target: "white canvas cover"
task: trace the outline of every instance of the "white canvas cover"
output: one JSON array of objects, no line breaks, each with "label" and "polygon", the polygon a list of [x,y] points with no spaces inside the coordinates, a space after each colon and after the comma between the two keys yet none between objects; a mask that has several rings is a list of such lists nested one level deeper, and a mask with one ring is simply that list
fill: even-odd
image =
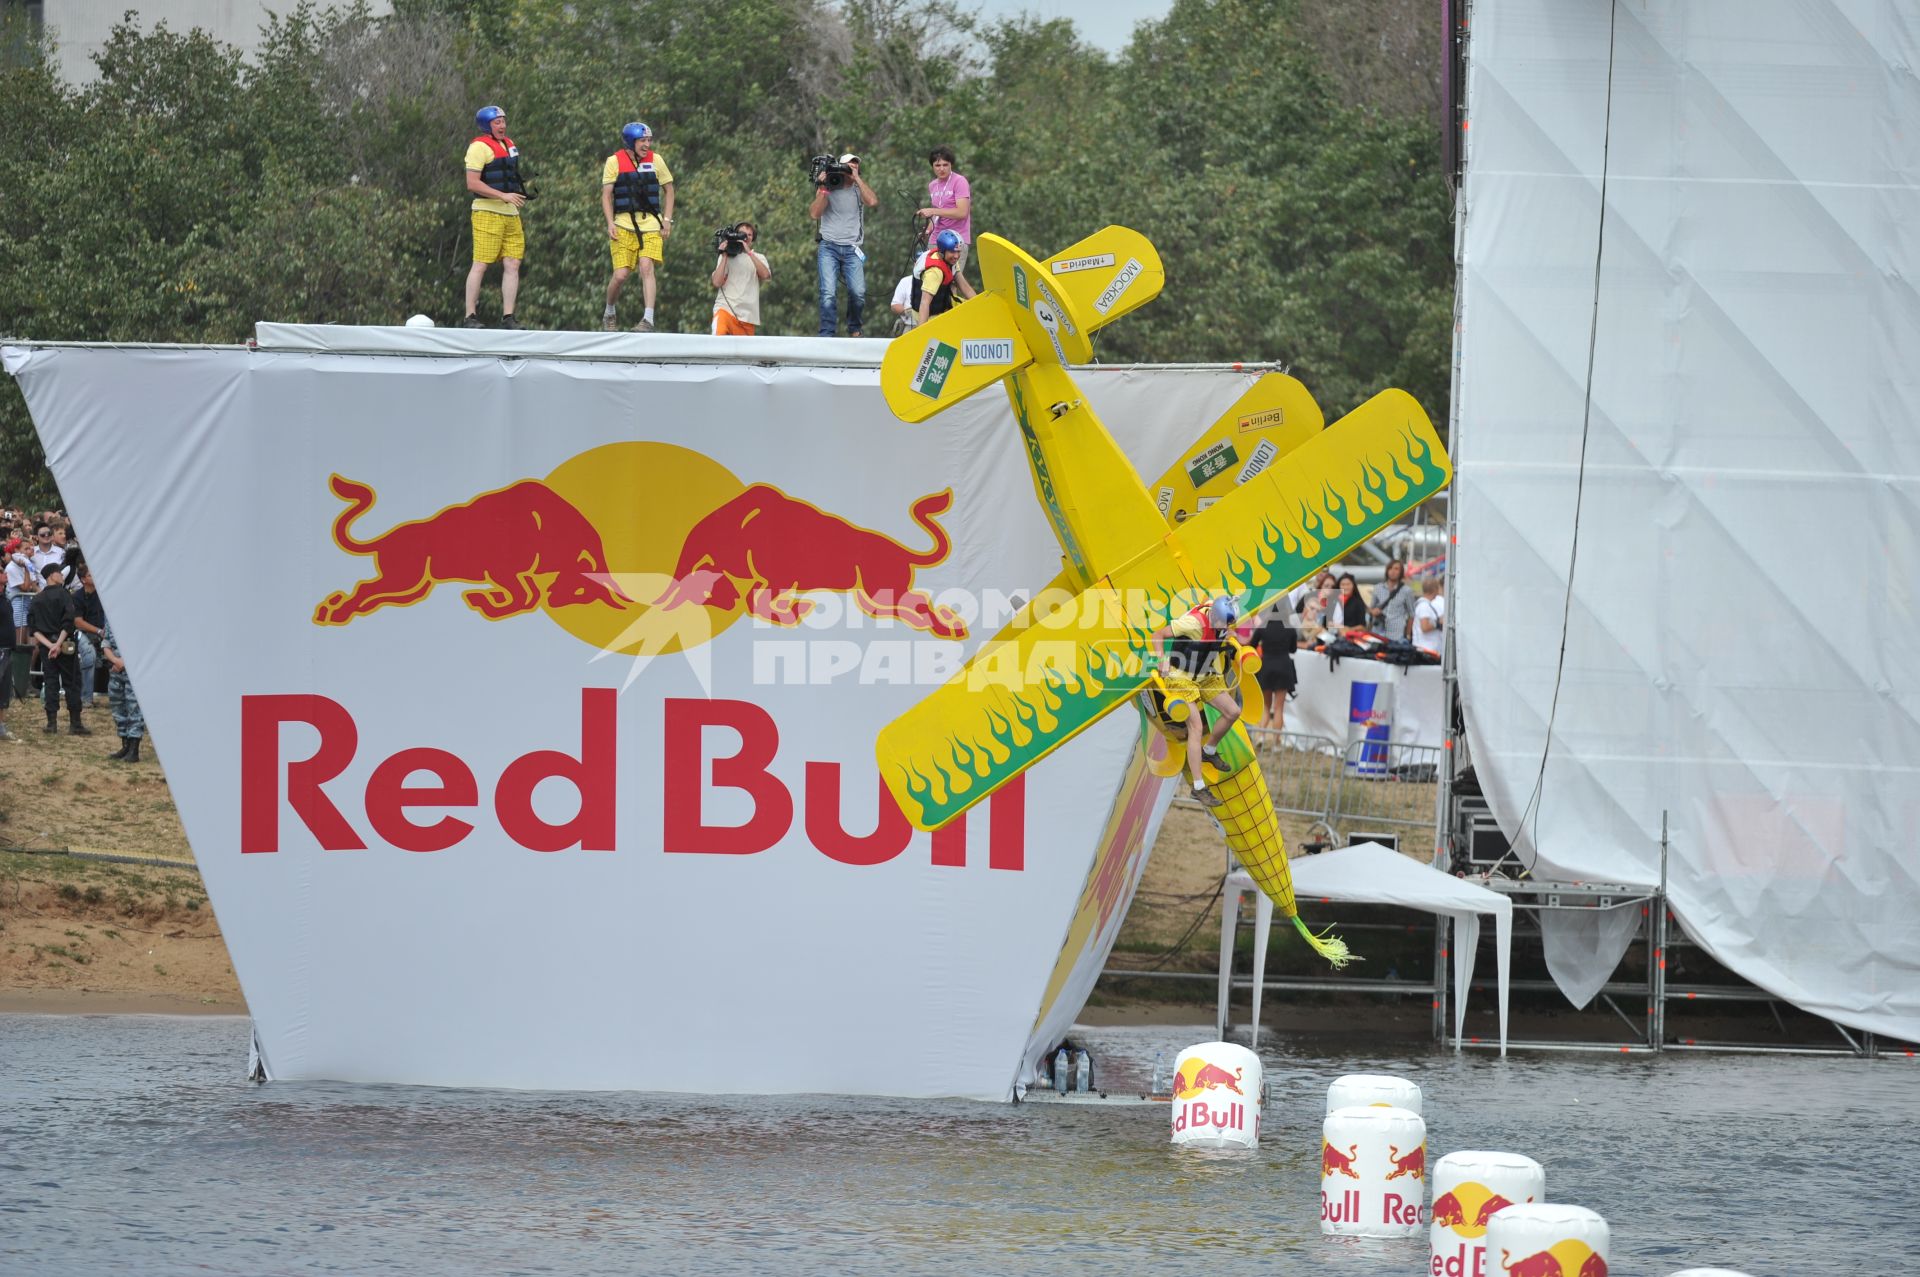
[{"label": "white canvas cover", "polygon": [[[1448,874],[1377,843],[1368,842],[1321,854],[1296,858],[1290,862],[1296,897],[1308,917],[1315,903],[1336,902],[1395,905],[1425,911],[1450,919],[1455,926],[1452,944],[1455,1036],[1463,1036],[1466,1006],[1476,960],[1481,914],[1491,915],[1495,921],[1499,1039],[1502,1054],[1506,1050],[1509,1006],[1512,904],[1504,895]],[[1256,942],[1254,976],[1254,1015],[1257,1022],[1266,949]],[[1255,891],[1250,875],[1238,870],[1228,877],[1229,890]],[[1271,902],[1262,894],[1255,903],[1260,914],[1271,914]],[[1229,936],[1223,935],[1222,968],[1230,961]]]},{"label": "white canvas cover", "polygon": [[[1716,958],[1765,989],[1839,1023],[1911,1040],[1920,1036],[1920,689],[1911,657],[1920,563],[1920,310],[1913,284],[1920,266],[1920,10],[1877,0],[1479,0],[1472,12],[1456,423],[1458,541],[1451,612],[1473,756],[1500,823],[1541,875],[1656,885],[1662,812],[1671,818],[1671,900],[1684,927]],[[1603,980],[1619,950],[1594,943],[1588,960],[1575,983]],[[1574,582],[1556,707],[1556,668],[1569,575]],[[1590,431],[1580,468],[1591,337]]]},{"label": "white canvas cover", "polygon": [[[19,379],[123,646],[253,1017],[264,1069],[273,1078],[717,1092],[823,1091],[1000,1098],[1080,1007],[1119,926],[1165,806],[1165,784],[1138,765],[1139,723],[1118,713],[969,815],[964,834],[911,834],[881,796],[872,743],[878,728],[938,682],[1005,620],[993,608],[1050,580],[1059,564],[1003,401],[983,395],[924,427],[905,427],[884,408],[866,343],[687,339],[262,327],[260,348],[7,348],[4,366]],[[1088,373],[1082,384],[1137,465],[1155,475],[1247,386],[1253,374],[1216,370]],[[633,618],[704,613],[664,608],[665,576],[697,541],[715,562],[815,611],[789,626],[730,613],[644,660],[622,652]],[[971,622],[964,640],[873,614],[834,563],[883,590],[891,573]],[[340,619],[336,611],[382,573],[389,582],[367,610]],[[763,493],[751,518],[711,522],[751,490]],[[365,486],[371,506],[357,514],[332,478]],[[494,564],[502,579],[463,579],[472,555]],[[951,503],[923,518],[919,502],[950,489]],[[624,607],[593,593],[611,582],[631,594]],[[783,583],[776,563],[812,565]]]}]

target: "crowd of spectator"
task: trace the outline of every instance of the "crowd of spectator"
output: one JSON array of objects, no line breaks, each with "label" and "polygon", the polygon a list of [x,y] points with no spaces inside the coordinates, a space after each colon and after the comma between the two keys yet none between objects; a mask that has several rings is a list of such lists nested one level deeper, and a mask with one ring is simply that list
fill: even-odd
[{"label": "crowd of spectator", "polygon": [[94,578],[70,522],[61,511],[34,512],[0,509],[0,554],[4,554],[7,616],[0,658],[0,744],[22,742],[6,723],[13,702],[29,700],[37,678],[46,716],[44,733],[58,732],[60,708],[65,707],[70,735],[92,735],[83,718],[102,690],[107,694],[121,742],[113,758],[137,763],[145,728],[121,652],[108,621]]},{"label": "crowd of spectator", "polygon": [[1389,562],[1383,579],[1364,598],[1354,574],[1326,568],[1240,627],[1240,639],[1261,651],[1261,669],[1257,677],[1265,701],[1263,722],[1284,731],[1286,701],[1299,686],[1293,655],[1304,648],[1350,655],[1371,655],[1410,664],[1434,663],[1440,660],[1446,611],[1438,567],[1431,564],[1416,585],[1404,560]]}]

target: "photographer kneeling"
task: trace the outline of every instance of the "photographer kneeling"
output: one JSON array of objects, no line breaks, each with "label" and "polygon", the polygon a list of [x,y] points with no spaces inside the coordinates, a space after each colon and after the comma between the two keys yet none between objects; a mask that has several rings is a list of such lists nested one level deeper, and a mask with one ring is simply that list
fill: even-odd
[{"label": "photographer kneeling", "polygon": [[831,156],[816,156],[810,161],[815,189],[808,216],[819,223],[817,257],[820,337],[834,337],[838,321],[837,298],[839,281],[845,280],[849,295],[847,328],[849,337],[861,337],[865,292],[863,237],[865,209],[877,207],[878,197],[861,177],[859,156],[848,152],[836,160]]},{"label": "photographer kneeling", "polygon": [[770,267],[765,257],[754,250],[757,229],[751,221],[742,221],[731,227],[723,227],[715,233],[714,244],[718,259],[710,279],[717,290],[714,304],[712,334],[718,336],[750,336],[755,334],[759,320],[760,284],[771,277]]}]

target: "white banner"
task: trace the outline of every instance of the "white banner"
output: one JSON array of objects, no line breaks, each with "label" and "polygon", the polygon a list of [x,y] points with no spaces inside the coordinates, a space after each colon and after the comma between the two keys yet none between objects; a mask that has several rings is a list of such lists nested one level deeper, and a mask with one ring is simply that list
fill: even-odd
[{"label": "white banner", "polygon": [[[941,835],[914,834],[879,786],[872,745],[878,728],[951,673],[1059,563],[1003,401],[986,395],[918,428],[888,414],[872,367],[822,366],[881,346],[817,343],[816,365],[760,366],[752,340],[660,365],[619,358],[646,344],[519,341],[504,357],[494,334],[438,334],[408,357],[394,330],[300,329],[284,349],[8,349],[139,686],[273,1077],[505,1086],[741,1092],[817,1091],[1001,1098],[1078,1011],[1112,941],[1164,808],[1164,785],[1138,769],[1139,723],[1119,713]],[[1089,374],[1083,384],[1144,473],[1157,473],[1248,385],[1249,375],[1217,371]]]},{"label": "white banner", "polygon": [[[1920,225],[1920,91],[1911,72],[1920,54],[1912,7],[1851,0],[1819,4],[1576,0],[1496,0],[1473,9],[1457,426],[1456,639],[1473,756],[1502,825],[1550,875],[1651,885],[1659,881],[1662,813],[1671,818],[1671,900],[1687,928],[1715,958],[1774,994],[1846,1024],[1912,1041],[1920,1032],[1920,699],[1910,661],[1920,567],[1919,322],[1912,282]],[[1565,948],[1561,978],[1589,989],[1605,977],[1618,948],[1589,941]]]}]

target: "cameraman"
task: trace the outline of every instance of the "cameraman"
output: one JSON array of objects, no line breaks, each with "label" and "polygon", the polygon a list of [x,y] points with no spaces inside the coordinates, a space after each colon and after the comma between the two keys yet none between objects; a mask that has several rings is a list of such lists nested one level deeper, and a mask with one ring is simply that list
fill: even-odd
[{"label": "cameraman", "polygon": [[815,189],[808,216],[819,223],[817,257],[819,313],[820,317],[819,337],[833,337],[837,329],[837,285],[844,278],[849,294],[847,336],[860,338],[865,298],[863,235],[865,209],[878,207],[878,197],[864,181],[857,154],[842,154],[836,163],[815,164]]},{"label": "cameraman", "polygon": [[750,336],[755,334],[759,320],[760,284],[772,277],[767,259],[754,249],[758,231],[751,221],[742,221],[715,236],[718,259],[710,279],[717,290],[714,306],[712,334],[718,336]]}]

